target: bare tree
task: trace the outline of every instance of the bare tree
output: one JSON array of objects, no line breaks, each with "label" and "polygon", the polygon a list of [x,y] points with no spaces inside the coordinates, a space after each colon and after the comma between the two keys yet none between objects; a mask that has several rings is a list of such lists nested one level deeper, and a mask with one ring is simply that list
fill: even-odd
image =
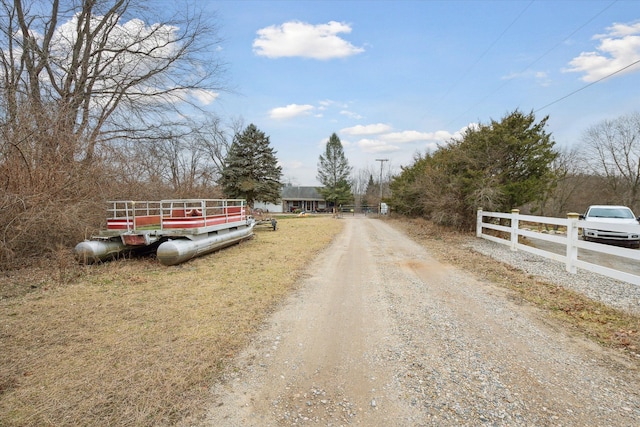
[{"label": "bare tree", "polygon": [[588,129],[584,134],[585,162],[590,165],[594,173],[603,177],[612,193],[616,195],[618,202],[637,208],[640,203],[640,113],[636,112],[613,120],[606,120]]},{"label": "bare tree", "polygon": [[366,194],[367,186],[368,181],[370,177],[370,172],[365,169],[360,169],[353,171],[350,179],[351,183],[352,192],[354,196],[354,204],[358,207],[362,206],[365,203],[364,200]]},{"label": "bare tree", "polygon": [[[177,197],[199,197],[203,194],[215,193],[220,196],[216,189],[232,137],[233,122],[226,127],[218,117],[209,116],[201,122],[187,122],[184,126],[167,129],[167,133],[152,140],[146,140],[117,144],[118,149],[109,156],[114,159],[119,159],[118,169],[125,171],[131,167],[132,158],[135,162],[137,184],[156,185],[164,191],[158,198]],[[133,197],[123,195],[119,197]]]},{"label": "bare tree", "polygon": [[[22,239],[25,247],[30,244],[34,234],[39,234],[42,248],[47,246],[46,238],[57,244],[78,238],[78,230],[94,220],[76,218],[68,223],[69,229],[59,233],[50,224],[62,225],[52,217],[41,221],[46,230],[38,230],[20,223],[26,217],[43,218],[42,211],[56,205],[65,212],[88,212],[80,205],[102,201],[101,194],[113,194],[111,188],[125,181],[118,171],[137,176],[145,163],[152,163],[148,152],[141,152],[140,148],[152,146],[170,134],[172,138],[160,144],[162,148],[182,148],[173,151],[169,168],[174,170],[173,181],[181,188],[193,188],[217,174],[203,172],[204,152],[193,131],[201,128],[185,120],[223,90],[224,65],[215,52],[218,40],[215,25],[190,6],[175,8],[178,12],[166,20],[155,13],[167,12],[146,8],[143,1],[119,0],[52,0],[48,2],[24,0],[0,0],[0,184],[3,190],[0,205],[7,207],[0,222],[0,263],[4,255],[16,253],[17,242]],[[149,178],[158,179],[149,167]]]},{"label": "bare tree", "polygon": [[555,185],[548,190],[540,202],[540,215],[564,216],[571,211],[578,210],[576,199],[580,192],[586,190],[582,185],[587,181],[586,176],[583,172],[583,167],[579,157],[579,150],[575,147],[559,151],[558,157],[553,161],[552,168],[555,179]]},{"label": "bare tree", "polygon": [[237,119],[232,121],[228,129],[224,126],[219,118],[212,117],[203,123],[201,127],[194,132],[194,148],[201,152],[207,163],[206,170],[202,172],[213,182],[217,182],[221,175],[224,167],[224,162],[234,135],[240,132],[243,128],[242,121]]},{"label": "bare tree", "polygon": [[130,1],[81,0],[62,7],[59,0],[54,0],[47,15],[38,15],[34,5],[26,8],[23,0],[2,0],[5,18],[0,23],[4,38],[0,61],[3,71],[7,117],[6,125],[11,129],[22,128],[26,124],[18,120],[20,108],[26,108],[36,120],[28,124],[37,153],[36,162],[42,162],[55,158],[56,162],[70,163],[78,160],[86,164],[93,162],[98,144],[112,139],[154,136],[159,128],[173,123],[166,114],[180,106],[194,106],[196,98],[211,96],[219,89],[220,62],[212,61],[206,43],[216,42],[215,31],[202,17],[195,14],[147,25],[141,18],[123,22],[123,16],[130,14],[145,17],[147,11],[133,7]]}]

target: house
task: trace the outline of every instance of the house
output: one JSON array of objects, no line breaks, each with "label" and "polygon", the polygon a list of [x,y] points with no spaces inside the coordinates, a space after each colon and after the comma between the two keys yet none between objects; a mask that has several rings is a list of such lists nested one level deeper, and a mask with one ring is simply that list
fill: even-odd
[{"label": "house", "polygon": [[285,185],[281,191],[280,203],[276,204],[259,202],[254,202],[254,209],[261,209],[268,212],[280,213],[301,211],[312,212],[326,212],[332,209],[331,203],[327,203],[319,192],[317,187]]},{"label": "house", "polygon": [[282,188],[282,202],[283,212],[305,211],[308,212],[325,212],[328,208],[328,204],[319,192],[317,187],[311,187],[286,185]]}]

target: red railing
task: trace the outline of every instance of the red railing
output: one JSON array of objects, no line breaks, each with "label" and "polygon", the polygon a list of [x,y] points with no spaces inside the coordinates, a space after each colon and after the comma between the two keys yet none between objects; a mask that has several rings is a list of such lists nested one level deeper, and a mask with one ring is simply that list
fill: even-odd
[{"label": "red railing", "polygon": [[153,229],[162,230],[167,229],[176,230],[214,226],[224,224],[246,222],[247,216],[245,201],[236,199],[181,199],[149,202],[145,201],[110,201],[109,216],[106,226],[108,230],[120,230],[131,232]]}]

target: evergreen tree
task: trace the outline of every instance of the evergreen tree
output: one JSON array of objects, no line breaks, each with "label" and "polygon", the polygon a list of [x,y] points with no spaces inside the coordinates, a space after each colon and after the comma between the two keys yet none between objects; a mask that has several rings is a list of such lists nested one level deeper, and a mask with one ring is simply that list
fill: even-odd
[{"label": "evergreen tree", "polygon": [[279,198],[282,185],[280,181],[282,173],[281,168],[277,163],[274,150],[270,145],[269,137],[257,129],[254,124],[250,124],[241,134],[236,134],[225,160],[220,183],[225,195],[230,198],[241,198],[246,199],[249,206],[253,206],[255,201],[277,203]]},{"label": "evergreen tree", "polygon": [[391,203],[397,212],[422,216],[441,224],[450,225],[465,229],[472,229],[475,225],[475,212],[479,206],[487,210],[503,212],[542,200],[555,183],[556,178],[552,166],[559,153],[554,148],[555,143],[545,129],[548,116],[537,122],[533,113],[525,114],[516,110],[499,121],[493,120],[488,124],[483,124],[467,129],[460,140],[453,140],[433,153],[417,159],[413,166],[404,168],[399,176],[395,177],[391,185],[393,192]]},{"label": "evergreen tree", "polygon": [[341,141],[334,132],[329,139],[325,150],[325,154],[319,156],[318,172],[317,179],[325,186],[318,190],[327,202],[334,204],[334,213],[336,207],[341,204],[346,203],[352,200],[351,186],[348,180],[351,170],[344,153]]},{"label": "evergreen tree", "polygon": [[380,187],[376,185],[373,178],[373,175],[370,174],[365,193],[364,204],[367,208],[376,206],[379,196],[377,193]]}]

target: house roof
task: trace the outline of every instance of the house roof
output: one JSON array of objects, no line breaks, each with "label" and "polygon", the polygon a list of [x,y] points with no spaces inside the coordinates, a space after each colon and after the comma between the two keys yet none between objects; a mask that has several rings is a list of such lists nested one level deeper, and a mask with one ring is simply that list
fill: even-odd
[{"label": "house roof", "polygon": [[293,186],[283,186],[281,195],[283,200],[325,200],[320,194],[317,187]]}]

